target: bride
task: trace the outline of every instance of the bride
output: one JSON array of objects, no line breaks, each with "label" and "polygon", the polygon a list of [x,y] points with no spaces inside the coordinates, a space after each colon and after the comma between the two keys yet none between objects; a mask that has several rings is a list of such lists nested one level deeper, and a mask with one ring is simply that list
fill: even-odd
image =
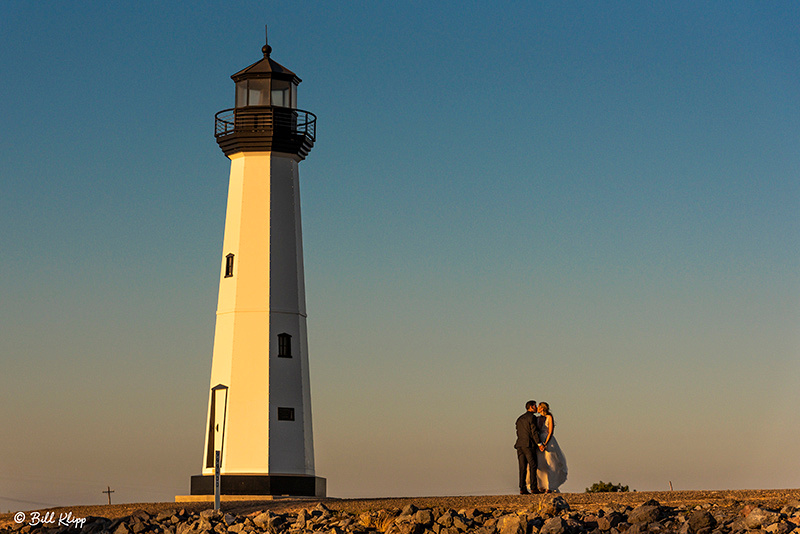
[{"label": "bride", "polygon": [[546,492],[557,492],[559,487],[567,480],[567,464],[564,455],[553,434],[554,426],[554,419],[546,402],[541,402],[538,406],[538,412],[543,419],[540,432],[541,442],[544,446],[544,451],[537,450],[537,480],[539,489]]}]

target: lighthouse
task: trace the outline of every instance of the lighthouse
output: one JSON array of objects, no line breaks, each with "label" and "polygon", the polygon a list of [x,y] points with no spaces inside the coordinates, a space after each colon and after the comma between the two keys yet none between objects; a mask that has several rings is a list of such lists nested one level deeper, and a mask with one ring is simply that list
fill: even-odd
[{"label": "lighthouse", "polygon": [[215,114],[215,137],[220,148],[230,160],[230,172],[203,455],[202,474],[191,477],[191,494],[195,496],[215,494],[215,471],[219,468],[220,492],[223,496],[257,496],[280,495],[325,497],[326,479],[315,476],[301,225],[298,166],[315,144],[316,115],[297,108],[298,76],[272,59],[269,43],[264,45],[263,58],[231,76],[235,84],[235,107]]}]

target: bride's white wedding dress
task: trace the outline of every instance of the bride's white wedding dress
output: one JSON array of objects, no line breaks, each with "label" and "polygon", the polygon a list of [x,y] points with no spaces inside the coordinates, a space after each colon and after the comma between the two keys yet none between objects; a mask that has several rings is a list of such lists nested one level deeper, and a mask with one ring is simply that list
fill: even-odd
[{"label": "bride's white wedding dress", "polygon": [[[557,491],[559,487],[566,481],[568,471],[565,457],[556,439],[554,433],[550,439],[544,452],[536,449],[537,459],[537,477],[538,487],[543,490],[552,491]],[[549,432],[548,423],[547,419],[544,419],[540,434],[541,443],[544,443]]]}]

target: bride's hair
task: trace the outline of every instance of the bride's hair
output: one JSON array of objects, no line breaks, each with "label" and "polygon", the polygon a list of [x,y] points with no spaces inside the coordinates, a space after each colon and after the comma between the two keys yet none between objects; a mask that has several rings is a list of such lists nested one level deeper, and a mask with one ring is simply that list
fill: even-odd
[{"label": "bride's hair", "polygon": [[555,426],[555,421],[552,412],[550,410],[549,404],[543,401],[539,403],[539,407],[544,406],[545,410],[545,415],[550,415],[553,419],[553,426]]}]

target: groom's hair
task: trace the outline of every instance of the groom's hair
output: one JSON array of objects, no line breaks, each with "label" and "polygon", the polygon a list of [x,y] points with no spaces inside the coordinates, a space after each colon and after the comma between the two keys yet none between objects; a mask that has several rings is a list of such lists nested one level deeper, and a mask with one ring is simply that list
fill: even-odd
[{"label": "groom's hair", "polygon": [[536,405],[536,401],[534,400],[529,400],[526,404],[525,406],[526,410]]}]

